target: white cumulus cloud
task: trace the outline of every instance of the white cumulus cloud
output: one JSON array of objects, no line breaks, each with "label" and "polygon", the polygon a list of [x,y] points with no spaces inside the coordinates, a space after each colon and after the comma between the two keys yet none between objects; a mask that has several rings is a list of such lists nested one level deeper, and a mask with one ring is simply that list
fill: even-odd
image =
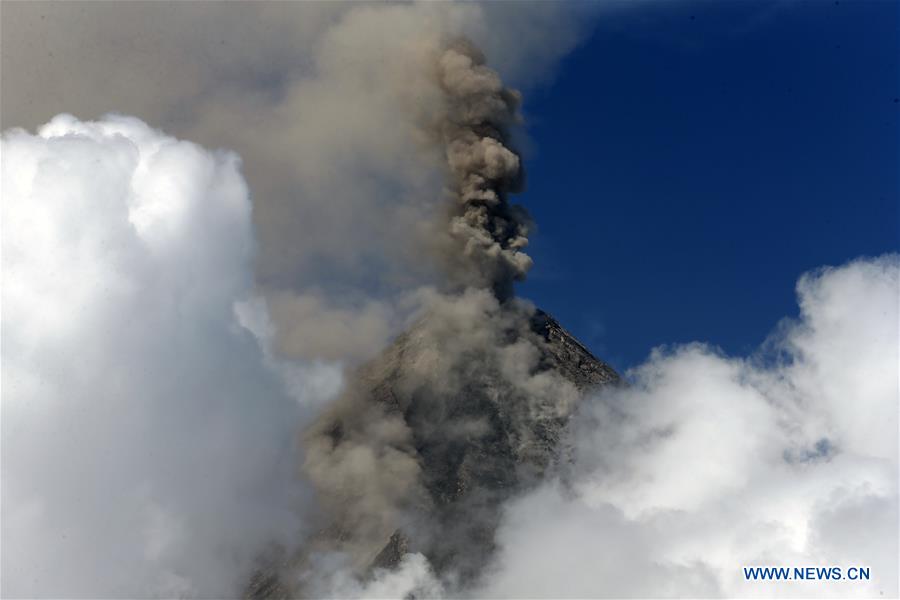
[{"label": "white cumulus cloud", "polygon": [[252,310],[254,241],[249,194],[235,153],[208,151],[190,142],[175,140],[132,117],[110,116],[94,123],[61,114],[34,134],[16,128],[2,135],[2,277],[2,596],[7,597],[235,597],[260,554],[271,542],[297,543],[303,530],[295,510],[304,503],[304,491],[293,482],[297,458],[294,436],[308,404],[333,388],[333,370],[307,365],[309,386],[289,385],[248,328],[241,325],[255,315]]},{"label": "white cumulus cloud", "polygon": [[[659,350],[630,374],[633,384],[586,401],[572,423],[575,460],[570,472],[509,505],[499,537],[501,552],[480,594],[496,597],[669,597],[673,596],[786,597],[855,596],[896,597],[898,593],[898,313],[900,262],[895,255],[820,270],[803,276],[798,285],[800,319],[783,322],[760,351],[751,358],[732,358],[702,344]],[[806,566],[870,567],[869,581],[745,581],[742,566]]]}]

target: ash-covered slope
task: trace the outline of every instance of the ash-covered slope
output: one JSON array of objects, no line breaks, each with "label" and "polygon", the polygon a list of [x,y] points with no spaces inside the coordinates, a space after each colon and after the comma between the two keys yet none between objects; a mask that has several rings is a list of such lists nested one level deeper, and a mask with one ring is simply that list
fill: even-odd
[{"label": "ash-covered slope", "polygon": [[[554,399],[552,390],[541,399],[552,401],[544,406],[535,406],[527,390],[519,389],[491,360],[476,356],[466,357],[467,364],[456,364],[464,378],[459,387],[436,395],[425,387],[410,390],[403,385],[405,358],[416,332],[398,339],[388,352],[364,371],[362,377],[371,387],[370,399],[400,413],[411,430],[421,469],[422,480],[427,494],[425,523],[413,523],[409,532],[400,525],[369,566],[388,568],[396,566],[406,552],[423,552],[437,572],[451,572],[464,579],[476,576],[491,552],[500,503],[537,480],[561,456],[560,439],[576,398],[589,389],[620,380],[613,369],[596,358],[549,314],[537,310],[529,317],[529,330],[507,340],[511,344],[529,343],[540,352],[529,377],[543,376],[558,386],[558,398]],[[483,427],[459,428],[455,423],[480,423]]]},{"label": "ash-covered slope", "polygon": [[491,555],[502,502],[533,484],[558,460],[563,429],[580,396],[590,388],[619,381],[615,371],[595,357],[549,315],[515,300],[501,304],[488,292],[471,292],[457,300],[443,299],[430,313],[356,374],[339,400],[306,432],[306,473],[319,493],[322,528],[306,552],[342,556],[361,579],[375,567],[393,568],[407,551],[425,554],[436,573],[462,583],[474,580]]},{"label": "ash-covered slope", "polygon": [[566,330],[550,315],[538,309],[531,318],[531,328],[545,340],[547,367],[555,370],[582,391],[601,385],[619,382],[619,376],[610,366],[595,357],[591,352]]}]

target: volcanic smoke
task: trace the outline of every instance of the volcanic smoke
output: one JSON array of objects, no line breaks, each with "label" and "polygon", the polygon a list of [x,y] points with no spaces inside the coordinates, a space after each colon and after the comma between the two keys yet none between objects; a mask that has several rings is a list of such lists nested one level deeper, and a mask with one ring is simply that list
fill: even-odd
[{"label": "volcanic smoke", "polygon": [[423,315],[376,358],[360,368],[350,380],[345,391],[304,435],[305,473],[317,491],[321,513],[314,520],[325,524],[284,571],[257,575],[249,594],[326,595],[335,584],[321,574],[338,565],[364,581],[374,569],[395,569],[407,555],[423,555],[441,580],[460,586],[473,585],[492,555],[502,502],[535,484],[558,462],[563,427],[584,390],[619,380],[615,372],[597,359],[547,315],[513,296],[513,283],[524,278],[532,262],[525,252],[529,219],[525,210],[509,203],[508,195],[520,189],[523,177],[520,158],[507,144],[509,130],[518,122],[519,93],[504,87],[497,73],[485,66],[483,55],[467,40],[450,43],[437,59],[434,71],[445,99],[436,137],[443,145],[448,175],[446,238],[438,246],[438,259],[446,275],[445,289],[429,294]]}]

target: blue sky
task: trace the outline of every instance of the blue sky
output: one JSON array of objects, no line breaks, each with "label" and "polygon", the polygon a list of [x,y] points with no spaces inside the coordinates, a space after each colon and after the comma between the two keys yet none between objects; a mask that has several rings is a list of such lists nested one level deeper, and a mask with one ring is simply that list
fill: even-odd
[{"label": "blue sky", "polygon": [[811,269],[898,249],[900,169],[898,82],[900,4],[893,2],[793,2],[660,3],[635,11],[619,11],[602,18],[593,35],[565,59],[552,82],[527,94],[524,108],[533,145],[527,156],[528,190],[517,199],[530,209],[539,227],[529,250],[537,265],[518,292],[550,312],[597,353],[621,370],[640,363],[654,346],[698,340],[713,343],[731,355],[751,353],[783,317],[797,315],[794,287],[799,274]]}]

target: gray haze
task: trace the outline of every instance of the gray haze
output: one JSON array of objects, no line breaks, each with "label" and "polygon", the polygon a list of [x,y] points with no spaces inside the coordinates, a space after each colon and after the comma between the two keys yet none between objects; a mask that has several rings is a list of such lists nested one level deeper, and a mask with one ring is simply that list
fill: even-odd
[{"label": "gray haze", "polygon": [[335,3],[4,2],[2,17],[2,125],[32,128],[62,111],[90,120],[110,111],[132,114],[165,131],[211,147],[225,147],[240,153],[254,200],[253,218],[260,244],[255,276],[272,302],[272,317],[279,323],[277,346],[286,355],[304,358],[357,359],[373,355],[404,323],[415,307],[410,291],[436,282],[435,260],[421,260],[423,250],[435,246],[434,214],[444,206],[444,149],[431,138],[444,110],[441,83],[426,73],[447,40],[468,36],[516,85],[530,85],[547,77],[555,60],[575,45],[595,8],[562,7],[551,3],[462,4],[448,3],[389,5]]}]

